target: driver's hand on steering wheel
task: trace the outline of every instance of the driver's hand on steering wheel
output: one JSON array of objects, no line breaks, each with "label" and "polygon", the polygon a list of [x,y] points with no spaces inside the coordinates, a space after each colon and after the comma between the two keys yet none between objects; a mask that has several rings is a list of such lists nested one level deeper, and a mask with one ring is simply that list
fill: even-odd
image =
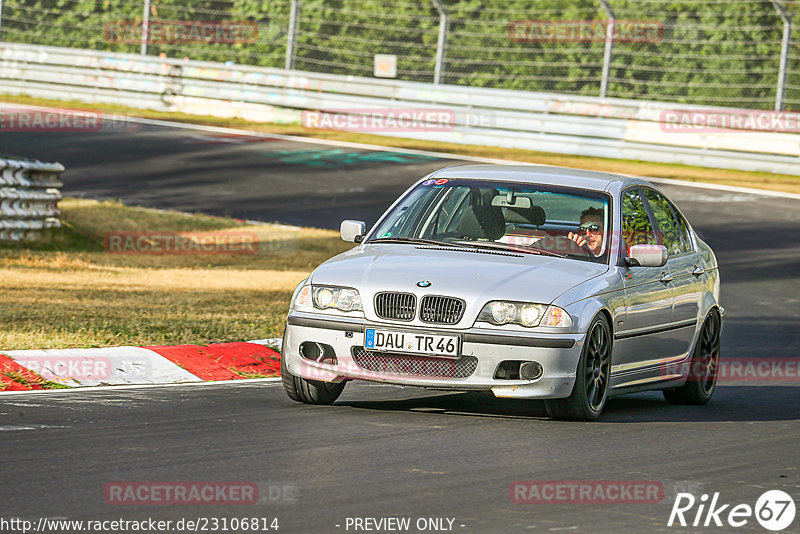
[{"label": "driver's hand on steering wheel", "polygon": [[577,243],[578,245],[583,247],[587,245],[587,239],[582,235],[577,233],[569,232],[567,237]]}]

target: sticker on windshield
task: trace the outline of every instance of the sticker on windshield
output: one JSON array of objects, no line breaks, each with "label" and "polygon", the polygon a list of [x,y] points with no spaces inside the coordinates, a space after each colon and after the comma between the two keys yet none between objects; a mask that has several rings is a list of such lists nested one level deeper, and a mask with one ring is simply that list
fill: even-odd
[{"label": "sticker on windshield", "polygon": [[390,232],[386,232],[378,236],[378,238],[392,237],[392,233]]},{"label": "sticker on windshield", "polygon": [[435,180],[431,179],[429,179],[422,183],[423,186],[427,186],[431,185],[435,183]]},{"label": "sticker on windshield", "polygon": [[435,185],[442,185],[446,184],[449,180],[447,179],[438,179],[435,181]]}]

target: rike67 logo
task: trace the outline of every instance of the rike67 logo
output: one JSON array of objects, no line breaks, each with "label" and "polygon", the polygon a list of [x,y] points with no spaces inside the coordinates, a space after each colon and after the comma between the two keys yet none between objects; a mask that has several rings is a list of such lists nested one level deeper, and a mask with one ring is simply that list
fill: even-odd
[{"label": "rike67 logo", "polygon": [[735,505],[720,502],[720,492],[715,492],[710,499],[708,494],[703,494],[698,500],[692,493],[679,493],[676,498],[671,511],[667,526],[718,527],[728,527],[739,528],[749,524],[753,518],[764,528],[771,531],[781,531],[789,527],[795,519],[796,509],[794,501],[791,496],[780,490],[771,490],[762,494],[757,500],[754,507],[744,503]]}]

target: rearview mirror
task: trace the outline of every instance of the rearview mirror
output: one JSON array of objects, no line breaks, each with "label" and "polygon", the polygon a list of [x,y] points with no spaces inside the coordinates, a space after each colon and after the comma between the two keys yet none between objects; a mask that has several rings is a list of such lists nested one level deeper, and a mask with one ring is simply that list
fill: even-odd
[{"label": "rearview mirror", "polygon": [[668,257],[668,252],[666,247],[662,245],[657,245],[641,244],[631,246],[628,256],[626,260],[629,266],[658,267],[665,265]]},{"label": "rearview mirror", "polygon": [[491,205],[494,206],[513,208],[531,209],[532,204],[531,199],[527,197],[517,196],[509,200],[507,195],[497,195],[492,200]]},{"label": "rearview mirror", "polygon": [[365,222],[353,220],[342,220],[340,227],[340,234],[342,239],[347,242],[360,243],[364,238],[366,231]]}]

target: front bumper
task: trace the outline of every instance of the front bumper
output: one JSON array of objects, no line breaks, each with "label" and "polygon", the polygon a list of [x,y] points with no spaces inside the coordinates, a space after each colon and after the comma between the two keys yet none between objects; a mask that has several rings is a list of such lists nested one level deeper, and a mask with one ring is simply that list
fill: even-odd
[{"label": "front bumper", "polygon": [[[410,327],[406,325],[371,324],[362,319],[326,316],[318,314],[292,312],[287,319],[282,351],[288,371],[294,375],[307,379],[331,382],[354,379],[440,389],[465,390],[490,390],[498,397],[529,398],[566,398],[572,392],[585,334],[508,333],[478,328],[460,330]],[[392,328],[396,330],[459,334],[462,340],[461,357],[457,360],[364,351],[364,331],[366,327]],[[536,361],[543,367],[543,375],[535,380],[514,380],[493,378],[498,367],[503,360]],[[304,358],[300,353],[300,345],[305,342],[321,343],[333,347],[337,363],[325,363]]]}]

